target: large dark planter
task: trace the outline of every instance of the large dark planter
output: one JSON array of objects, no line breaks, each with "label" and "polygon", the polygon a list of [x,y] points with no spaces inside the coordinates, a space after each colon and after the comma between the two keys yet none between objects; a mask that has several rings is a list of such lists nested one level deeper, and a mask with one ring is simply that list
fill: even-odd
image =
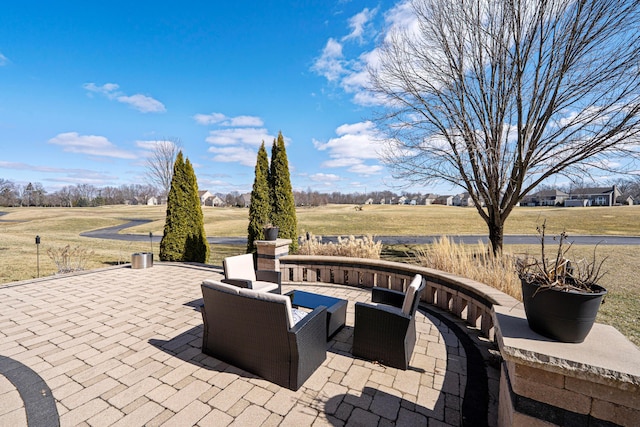
[{"label": "large dark planter", "polygon": [[597,292],[591,293],[572,291],[564,291],[553,288],[541,289],[536,293],[539,287],[536,283],[529,283],[523,279],[522,284],[523,301],[529,326],[532,330],[542,335],[562,342],[573,343],[583,342],[592,327],[603,298],[607,292],[605,288],[595,285],[594,287]]},{"label": "large dark planter", "polygon": [[265,227],[264,230],[265,240],[269,241],[273,241],[277,240],[279,231],[279,227]]}]

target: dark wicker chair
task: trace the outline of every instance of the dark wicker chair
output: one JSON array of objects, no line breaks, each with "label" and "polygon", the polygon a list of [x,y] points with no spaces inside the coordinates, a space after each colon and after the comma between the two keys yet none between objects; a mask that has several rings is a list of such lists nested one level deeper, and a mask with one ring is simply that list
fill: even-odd
[{"label": "dark wicker chair", "polygon": [[202,285],[203,301],[202,314],[204,326],[202,352],[291,390],[297,390],[326,359],[326,307],[320,306],[294,324],[291,309],[290,300],[287,296],[255,291],[213,281],[205,281]]},{"label": "dark wicker chair", "polygon": [[225,279],[222,281],[227,284],[231,284],[239,287],[253,289],[257,291],[281,294],[281,273],[278,271],[256,270],[254,266],[253,254],[245,254],[236,256],[228,257],[223,260],[223,264]]},{"label": "dark wicker chair", "polygon": [[425,288],[425,283],[420,275],[416,275],[407,289],[407,293],[376,287],[372,288],[372,302],[376,304],[355,303],[355,322],[352,353],[354,356],[377,361],[385,365],[406,370],[415,346],[416,338],[415,315],[421,295]]}]

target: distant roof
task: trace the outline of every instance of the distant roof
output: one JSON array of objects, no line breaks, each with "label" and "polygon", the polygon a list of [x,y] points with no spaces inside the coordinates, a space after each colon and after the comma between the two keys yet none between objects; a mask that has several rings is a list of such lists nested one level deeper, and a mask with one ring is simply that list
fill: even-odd
[{"label": "distant roof", "polygon": [[532,196],[543,197],[548,197],[557,196],[555,197],[562,196],[568,196],[568,194],[562,191],[555,189],[551,189],[553,190],[542,190],[532,195]]},{"label": "distant roof", "polygon": [[571,194],[603,194],[613,192],[615,187],[586,187],[584,188],[579,188],[571,190]]}]

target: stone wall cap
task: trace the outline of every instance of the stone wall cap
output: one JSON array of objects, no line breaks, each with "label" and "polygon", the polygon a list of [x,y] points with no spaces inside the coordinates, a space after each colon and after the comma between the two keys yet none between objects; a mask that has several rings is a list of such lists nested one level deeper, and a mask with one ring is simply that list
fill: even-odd
[{"label": "stone wall cap", "polygon": [[535,333],[529,328],[524,311],[519,307],[506,307],[494,305],[492,311],[495,328],[495,335],[503,358],[509,361],[565,375],[635,391],[640,390],[640,350],[614,327],[596,323],[583,343],[564,343],[552,340]]},{"label": "stone wall cap", "polygon": [[291,239],[287,239],[279,238],[275,240],[258,240],[254,241],[255,246],[256,245],[271,245],[280,246],[289,245],[293,242],[292,241]]}]

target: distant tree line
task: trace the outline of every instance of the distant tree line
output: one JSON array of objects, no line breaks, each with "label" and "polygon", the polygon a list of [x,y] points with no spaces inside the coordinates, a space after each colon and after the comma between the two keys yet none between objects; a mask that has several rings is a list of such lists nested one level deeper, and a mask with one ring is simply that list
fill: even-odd
[{"label": "distant tree line", "polygon": [[[159,203],[165,204],[163,191],[152,185],[146,185],[134,184],[115,187],[110,186],[99,188],[89,184],[69,185],[49,194],[39,182],[31,183],[24,185],[19,185],[0,177],[0,206],[11,207],[29,206],[46,207],[83,207],[128,204],[146,204],[149,198],[156,197]],[[416,192],[407,192],[397,193],[390,191],[372,191],[360,193],[344,193],[338,192],[324,193],[310,189],[305,191],[293,190],[296,206],[301,207],[323,206],[329,204],[346,204],[363,205],[370,199],[377,205],[384,199],[387,204],[392,203],[401,196],[418,199],[426,193]],[[630,195],[636,200],[640,200],[640,177],[634,177],[607,181],[601,185],[616,185],[623,195]],[[226,206],[246,207],[241,193],[235,191],[230,193],[215,193],[224,201]],[[541,185],[536,190],[557,189],[568,192],[572,189],[591,186],[586,183],[575,183],[570,185],[563,186]]]},{"label": "distant tree line", "polygon": [[16,184],[12,181],[0,178],[0,206],[13,207],[29,206],[44,207],[82,207],[125,204],[146,204],[148,199],[152,197],[160,197],[161,191],[151,185],[132,184],[116,187],[108,186],[100,188],[90,184],[82,184],[65,186],[58,190],[50,193],[46,191],[41,183],[37,182],[24,185]]}]

